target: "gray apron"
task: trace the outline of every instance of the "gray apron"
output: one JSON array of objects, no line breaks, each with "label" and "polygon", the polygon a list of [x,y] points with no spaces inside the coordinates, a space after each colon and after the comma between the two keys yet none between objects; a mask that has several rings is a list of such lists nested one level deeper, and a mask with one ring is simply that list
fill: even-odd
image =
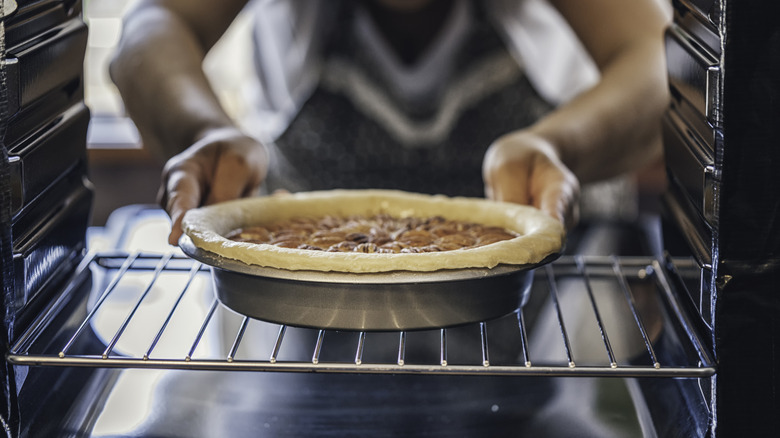
[{"label": "gray apron", "polygon": [[358,43],[355,27],[347,23],[355,17],[349,12],[343,13],[328,47],[319,85],[274,145],[273,160],[266,187],[271,191],[281,188],[296,191],[342,188],[356,189],[369,188],[397,189],[423,193],[481,197],[485,195],[481,170],[484,154],[491,143],[504,134],[530,125],[552,109],[551,105],[539,96],[480,9],[479,2],[473,2],[474,19],[449,68],[443,68],[433,87],[413,96],[395,92],[395,84],[389,83],[374,55]]}]

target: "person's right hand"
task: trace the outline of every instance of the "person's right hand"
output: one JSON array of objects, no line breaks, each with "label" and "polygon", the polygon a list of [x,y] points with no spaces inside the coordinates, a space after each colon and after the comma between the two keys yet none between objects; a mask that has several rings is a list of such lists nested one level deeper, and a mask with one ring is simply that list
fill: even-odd
[{"label": "person's right hand", "polygon": [[186,211],[204,205],[212,204],[251,195],[259,188],[266,175],[268,166],[268,156],[266,148],[256,140],[233,128],[225,128],[210,131],[183,152],[169,159],[163,170],[161,186],[158,196],[159,203],[168,213],[172,222],[172,228],[169,237],[169,244],[176,245],[182,234],[181,223]]}]

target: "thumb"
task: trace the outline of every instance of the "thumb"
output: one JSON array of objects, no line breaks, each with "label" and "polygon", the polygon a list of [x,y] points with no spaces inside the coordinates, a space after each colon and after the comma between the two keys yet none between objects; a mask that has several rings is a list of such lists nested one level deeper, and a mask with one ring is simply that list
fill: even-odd
[{"label": "thumb", "polygon": [[202,190],[197,178],[193,176],[188,172],[178,170],[172,172],[169,176],[167,184],[167,198],[165,208],[171,218],[172,226],[168,240],[170,244],[176,246],[180,237],[183,233],[182,228],[182,221],[186,212],[191,209],[197,208],[200,204]]},{"label": "thumb", "polygon": [[574,227],[579,220],[579,197],[580,189],[579,182],[573,175],[569,174],[556,183],[545,185],[539,194],[534,197],[534,206],[564,224],[565,228],[568,230]]}]

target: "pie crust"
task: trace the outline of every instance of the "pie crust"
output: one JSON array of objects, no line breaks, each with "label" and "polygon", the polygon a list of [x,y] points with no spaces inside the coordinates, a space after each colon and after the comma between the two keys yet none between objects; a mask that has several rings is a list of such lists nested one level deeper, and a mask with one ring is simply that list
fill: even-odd
[{"label": "pie crust", "polygon": [[[535,208],[517,204],[498,202],[475,198],[451,197],[387,190],[330,190],[241,199],[187,211],[183,221],[183,229],[197,247],[223,257],[252,265],[289,270],[329,271],[355,273],[370,273],[400,271],[435,271],[445,269],[490,268],[501,264],[516,265],[534,264],[561,250],[565,233],[561,223]],[[268,224],[298,217],[353,216],[372,216],[384,213],[394,217],[426,217],[441,216],[447,219],[500,227],[516,232],[518,237],[474,248],[435,252],[413,253],[375,253],[315,251],[271,245],[232,241],[225,237],[231,231],[249,225]]]}]

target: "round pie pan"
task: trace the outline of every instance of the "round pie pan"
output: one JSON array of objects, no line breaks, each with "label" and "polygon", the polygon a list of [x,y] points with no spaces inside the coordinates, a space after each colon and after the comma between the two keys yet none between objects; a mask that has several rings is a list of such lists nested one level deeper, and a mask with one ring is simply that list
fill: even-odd
[{"label": "round pie pan", "polygon": [[383,273],[348,273],[287,270],[250,265],[200,249],[185,234],[178,245],[186,255],[211,267],[217,299],[229,309],[252,318],[285,325],[338,330],[377,331],[414,330],[449,327],[497,318],[513,312],[525,304],[530,292],[534,269],[555,259],[558,255],[554,254],[534,265],[500,265],[494,268],[457,269],[427,272],[398,271]]}]

